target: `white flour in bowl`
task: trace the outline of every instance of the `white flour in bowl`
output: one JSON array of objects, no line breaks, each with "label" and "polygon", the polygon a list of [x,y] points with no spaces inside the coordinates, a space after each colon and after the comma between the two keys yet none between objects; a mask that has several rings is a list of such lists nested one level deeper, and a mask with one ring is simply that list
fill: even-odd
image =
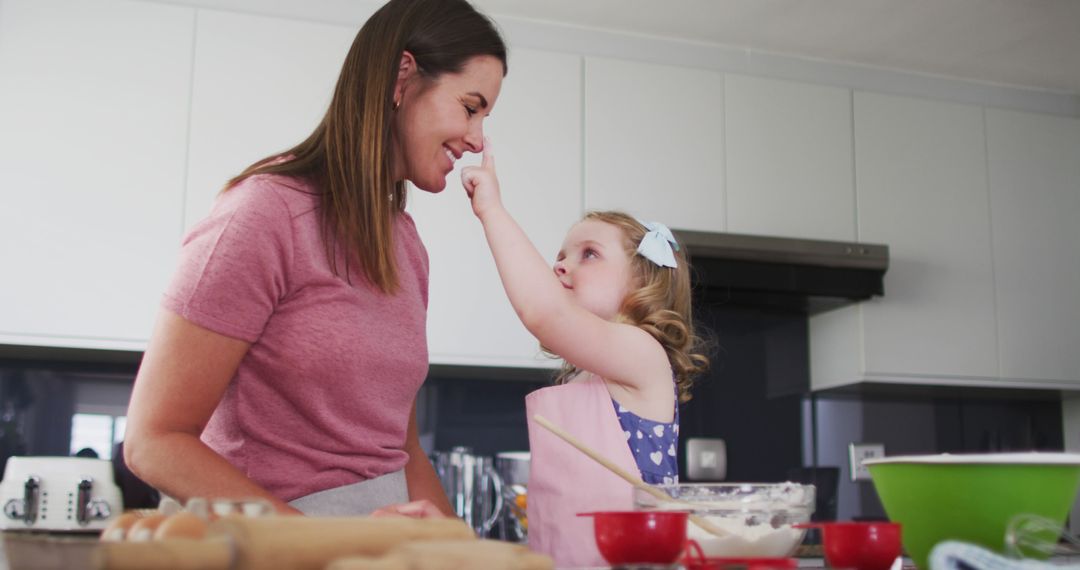
[{"label": "white flour in bowl", "polygon": [[768,524],[746,525],[743,517],[702,516],[710,523],[725,531],[725,536],[714,535],[692,523],[688,523],[688,538],[697,541],[706,557],[785,557],[790,555],[800,543],[804,535],[805,530],[793,528],[789,525],[781,525],[775,528]]},{"label": "white flour in bowl", "polygon": [[776,484],[694,484],[663,486],[659,487],[672,500],[666,500],[655,493],[635,490],[635,508],[642,510],[688,511],[704,519],[722,531],[722,535],[714,535],[688,520],[688,537],[699,544],[705,556],[712,558],[766,558],[791,556],[805,535],[805,529],[793,528],[791,525],[808,522],[813,509],[814,487],[787,482]]}]

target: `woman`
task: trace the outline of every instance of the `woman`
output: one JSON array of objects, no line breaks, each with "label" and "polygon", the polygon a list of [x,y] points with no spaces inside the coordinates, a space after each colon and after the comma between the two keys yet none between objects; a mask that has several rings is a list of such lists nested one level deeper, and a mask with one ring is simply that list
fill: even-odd
[{"label": "woman", "polygon": [[179,267],[165,295],[161,311],[137,377],[129,409],[124,458],[133,472],[165,494],[182,501],[192,497],[262,497],[283,513],[352,515],[391,510],[419,516],[453,512],[418,438],[414,398],[427,373],[426,316],[428,263],[425,251],[405,207],[406,179],[425,192],[441,192],[457,158],[483,149],[482,121],[495,104],[506,70],[506,47],[492,23],[463,0],[391,0],[370,18],[357,35],[348,54],[327,113],[313,133],[295,148],[259,161],[228,182],[208,218],[195,226],[184,239]]}]

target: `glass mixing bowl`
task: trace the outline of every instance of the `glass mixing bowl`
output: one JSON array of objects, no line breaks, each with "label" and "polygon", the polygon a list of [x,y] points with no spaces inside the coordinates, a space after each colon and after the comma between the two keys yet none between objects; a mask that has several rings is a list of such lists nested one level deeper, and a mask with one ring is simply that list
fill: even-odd
[{"label": "glass mixing bowl", "polygon": [[634,490],[635,509],[640,510],[662,510],[687,511],[704,519],[722,531],[722,535],[713,534],[692,522],[688,522],[687,536],[699,544],[706,557],[741,558],[787,557],[802,543],[806,530],[793,526],[808,522],[815,506],[815,488],[811,485],[789,483],[678,484],[653,486],[663,494],[659,497],[639,488]]}]

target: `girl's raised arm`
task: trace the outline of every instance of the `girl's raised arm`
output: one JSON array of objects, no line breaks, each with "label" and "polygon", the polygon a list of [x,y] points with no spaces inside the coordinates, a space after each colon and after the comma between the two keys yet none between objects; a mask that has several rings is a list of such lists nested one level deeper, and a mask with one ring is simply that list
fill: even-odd
[{"label": "girl's raised arm", "polygon": [[580,306],[562,285],[546,261],[502,204],[490,141],[485,141],[482,163],[479,167],[471,166],[462,170],[463,184],[471,200],[474,213],[481,221],[504,288],[520,320],[542,345],[580,369],[587,370],[626,387],[641,389],[659,382],[670,383],[670,368],[665,351],[655,339],[638,327],[608,321]]}]

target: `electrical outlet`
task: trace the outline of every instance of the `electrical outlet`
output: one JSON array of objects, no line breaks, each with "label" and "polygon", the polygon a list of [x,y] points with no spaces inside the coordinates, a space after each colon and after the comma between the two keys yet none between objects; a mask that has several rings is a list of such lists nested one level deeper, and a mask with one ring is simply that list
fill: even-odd
[{"label": "electrical outlet", "polygon": [[885,456],[884,445],[875,443],[849,443],[849,466],[852,481],[871,481],[870,473],[867,467],[863,465],[863,461],[873,458],[881,458]]},{"label": "electrical outlet", "polygon": [[723,481],[726,477],[726,446],[723,439],[705,438],[688,438],[686,446],[686,457],[687,471],[685,475],[686,479],[692,481]]}]

